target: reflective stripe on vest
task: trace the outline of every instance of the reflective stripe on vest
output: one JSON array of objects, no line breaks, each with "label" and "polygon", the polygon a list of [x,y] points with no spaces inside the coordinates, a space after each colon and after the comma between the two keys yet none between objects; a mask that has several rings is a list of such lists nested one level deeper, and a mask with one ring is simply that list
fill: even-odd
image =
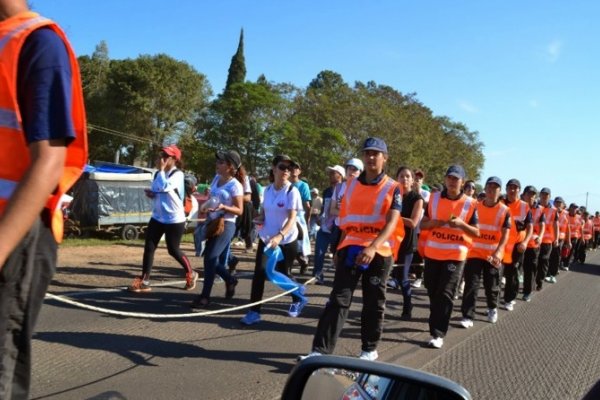
[{"label": "reflective stripe on vest", "polygon": [[544,214],[546,218],[546,225],[543,237],[543,243],[551,243],[555,240],[556,236],[554,229],[554,222],[556,218],[556,208],[552,207],[553,206],[549,206],[545,208]]},{"label": "reflective stripe on vest", "polygon": [[[377,197],[374,210],[372,215],[368,215],[350,214],[340,219],[340,226],[346,224],[352,223],[371,224],[380,222],[382,217],[381,212],[383,206],[384,200],[394,182],[390,179],[387,179],[383,187],[380,191]],[[346,191],[345,196],[347,203],[347,207],[350,207],[350,203],[358,178],[352,180]],[[385,220],[385,215],[382,216]]]},{"label": "reflective stripe on vest", "polygon": [[16,27],[5,35],[0,39],[0,52],[2,52],[4,48],[11,38],[12,39],[16,35],[21,32],[31,27],[32,26],[45,21],[50,21],[46,18],[41,16],[37,16],[37,17],[24,21],[22,24]]},{"label": "reflective stripe on vest", "polygon": [[[472,240],[461,228],[453,228],[447,225],[430,230],[424,248],[425,257],[436,260],[453,260],[462,261],[466,259]],[[452,217],[452,210],[456,210],[459,215],[457,216],[463,220],[467,220],[470,211],[474,210],[474,200],[463,194],[458,200],[442,199],[440,191],[432,195],[429,211],[430,218],[436,220],[449,218],[447,214],[449,210]],[[444,204],[444,210],[439,209]],[[455,209],[461,206],[460,211]]]},{"label": "reflective stripe on vest", "polygon": [[[492,207],[487,207],[481,203],[478,208],[480,224],[479,224],[480,236],[473,238],[473,241],[468,258],[473,258],[486,259],[491,256],[494,251],[498,248],[498,245],[502,236],[502,226],[505,218],[508,212],[508,207],[502,203],[498,203]],[[490,218],[493,212],[496,207],[497,209],[492,219]],[[492,223],[485,224],[480,222],[490,222],[490,219]]]}]

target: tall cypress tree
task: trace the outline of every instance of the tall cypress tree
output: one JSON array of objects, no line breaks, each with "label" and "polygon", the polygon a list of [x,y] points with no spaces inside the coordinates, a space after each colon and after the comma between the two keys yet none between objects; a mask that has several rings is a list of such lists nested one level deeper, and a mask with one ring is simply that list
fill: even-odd
[{"label": "tall cypress tree", "polygon": [[241,29],[240,37],[238,47],[236,52],[233,56],[231,62],[228,72],[228,76],[225,89],[226,93],[232,84],[239,83],[244,83],[246,75],[246,71],[244,53],[244,44],[243,29]]}]

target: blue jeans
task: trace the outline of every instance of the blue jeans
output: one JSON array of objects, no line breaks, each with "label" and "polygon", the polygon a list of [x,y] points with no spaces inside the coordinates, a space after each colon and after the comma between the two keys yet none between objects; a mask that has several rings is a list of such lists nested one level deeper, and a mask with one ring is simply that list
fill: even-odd
[{"label": "blue jeans", "polygon": [[404,263],[402,279],[401,286],[403,297],[403,302],[405,310],[410,309],[412,306],[411,300],[412,292],[411,286],[409,278],[409,272],[413,257],[413,253],[409,251],[404,257]]},{"label": "blue jeans", "polygon": [[222,277],[224,281],[228,283],[232,281],[232,277],[229,273],[226,267],[229,253],[229,247],[236,228],[234,222],[229,221],[225,221],[224,226],[224,230],[221,235],[208,239],[204,251],[204,285],[200,296],[209,300],[216,274]]},{"label": "blue jeans", "polygon": [[321,277],[324,264],[325,255],[328,247],[331,241],[331,232],[325,232],[322,228],[317,233],[316,237],[315,248],[314,263],[313,276]]}]

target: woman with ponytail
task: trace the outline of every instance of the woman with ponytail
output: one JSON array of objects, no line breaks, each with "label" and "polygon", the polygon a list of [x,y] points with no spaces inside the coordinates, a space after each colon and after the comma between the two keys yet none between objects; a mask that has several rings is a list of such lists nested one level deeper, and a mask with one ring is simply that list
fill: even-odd
[{"label": "woman with ponytail", "polygon": [[245,177],[245,171],[241,164],[241,158],[236,151],[216,152],[216,175],[211,184],[210,189],[211,197],[201,207],[201,211],[209,212],[206,224],[206,244],[204,252],[204,285],[201,293],[192,304],[192,308],[198,309],[208,306],[216,273],[226,282],[226,298],[233,298],[238,280],[228,272],[226,267],[229,251],[229,247],[235,231],[236,218],[242,214],[243,208],[243,188],[241,183]]}]

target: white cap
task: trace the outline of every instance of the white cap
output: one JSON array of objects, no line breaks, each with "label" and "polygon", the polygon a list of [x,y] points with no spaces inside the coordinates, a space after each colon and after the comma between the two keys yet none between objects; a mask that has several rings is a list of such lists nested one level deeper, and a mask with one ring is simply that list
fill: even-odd
[{"label": "white cap", "polygon": [[334,171],[338,173],[343,177],[341,178],[345,178],[345,170],[342,166],[338,165],[334,165],[333,167],[327,167],[327,171]]},{"label": "white cap", "polygon": [[359,170],[359,171],[363,171],[364,169],[363,163],[360,159],[356,158],[352,158],[346,162],[345,167],[349,166],[353,166]]},{"label": "white cap", "polygon": [[319,194],[319,190],[316,188],[312,188],[310,192],[318,195]]}]

